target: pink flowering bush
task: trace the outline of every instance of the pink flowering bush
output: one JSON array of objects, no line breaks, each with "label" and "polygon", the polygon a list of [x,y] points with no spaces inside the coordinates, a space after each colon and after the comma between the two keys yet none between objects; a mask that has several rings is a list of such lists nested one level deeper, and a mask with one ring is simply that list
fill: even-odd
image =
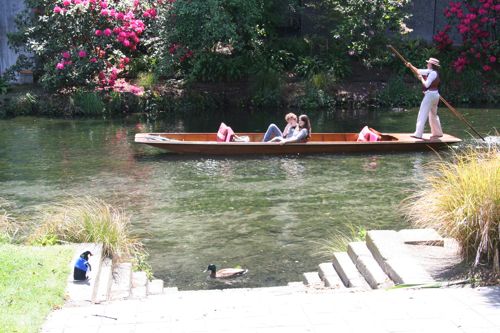
[{"label": "pink flowering bush", "polygon": [[480,69],[485,72],[491,71],[498,62],[498,54],[500,47],[498,40],[499,31],[497,21],[500,16],[500,4],[495,0],[475,0],[473,1],[459,1],[455,2],[451,1],[444,11],[444,16],[448,19],[449,23],[434,36],[434,40],[437,44],[438,49],[444,51],[450,49],[452,45],[452,40],[449,34],[452,32],[452,27],[454,27],[461,37],[463,44],[458,57],[451,63],[456,72],[461,72],[468,67],[475,67]]},{"label": "pink flowering bush", "polygon": [[148,0],[26,0],[27,7],[31,9],[22,14],[18,23],[19,33],[9,37],[11,44],[18,49],[26,51],[34,55],[34,62],[40,82],[49,88],[96,87],[103,89],[112,89],[120,77],[125,74],[132,60],[142,57],[147,51],[143,45],[149,28],[156,18],[156,10],[154,6],[158,1]]}]

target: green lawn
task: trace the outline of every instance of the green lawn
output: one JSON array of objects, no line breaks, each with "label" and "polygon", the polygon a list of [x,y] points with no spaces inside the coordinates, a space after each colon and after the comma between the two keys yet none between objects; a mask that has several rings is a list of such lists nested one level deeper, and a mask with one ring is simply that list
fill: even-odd
[{"label": "green lawn", "polygon": [[71,260],[74,249],[70,246],[58,246],[40,247],[4,244],[0,244],[0,332],[38,332],[48,313],[53,309],[62,305],[64,301],[64,292],[68,275],[70,271],[69,263]]}]

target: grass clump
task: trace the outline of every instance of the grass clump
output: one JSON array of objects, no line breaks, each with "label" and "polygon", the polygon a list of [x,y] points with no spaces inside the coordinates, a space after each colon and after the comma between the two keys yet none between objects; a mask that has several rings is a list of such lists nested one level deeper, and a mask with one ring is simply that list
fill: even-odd
[{"label": "grass clump", "polygon": [[318,242],[319,248],[318,254],[326,257],[330,257],[335,252],[343,252],[347,251],[348,245],[350,242],[365,241],[367,231],[365,227],[361,226],[357,226],[352,224],[348,224],[348,232],[342,232],[342,231],[332,234],[322,241]]},{"label": "grass clump", "polygon": [[469,261],[473,261],[475,267],[483,259],[498,271],[499,261],[500,235],[500,151],[494,147],[487,150],[471,149],[455,155],[453,161],[439,161],[431,165],[431,172],[427,179],[427,186],[409,198],[404,206],[408,218],[418,227],[431,227],[443,234],[454,238],[460,243],[463,257]]},{"label": "grass clump", "polygon": [[63,242],[80,243],[91,242],[103,244],[103,251],[104,255],[109,256],[118,261],[122,259],[130,259],[144,252],[141,242],[131,236],[130,227],[130,216],[126,214],[122,211],[99,199],[90,197],[85,197],[82,199],[73,199],[66,202],[48,208],[45,213],[41,225],[35,229],[31,237],[31,242],[35,244],[45,244],[50,245]]},{"label": "grass clump", "polygon": [[38,332],[46,317],[52,309],[60,307],[64,302],[64,292],[68,275],[70,271],[69,265],[74,249],[68,246],[42,247],[14,245],[10,244],[0,244],[0,332]]},{"label": "grass clump", "polygon": [[16,220],[11,216],[5,208],[5,206],[8,206],[8,203],[3,201],[0,197],[0,244],[7,243],[14,243],[18,238],[20,234],[20,227]]},{"label": "grass clump", "polygon": [[75,114],[87,116],[102,115],[105,109],[105,105],[102,99],[98,93],[94,92],[77,91],[70,99],[70,103],[73,106]]}]

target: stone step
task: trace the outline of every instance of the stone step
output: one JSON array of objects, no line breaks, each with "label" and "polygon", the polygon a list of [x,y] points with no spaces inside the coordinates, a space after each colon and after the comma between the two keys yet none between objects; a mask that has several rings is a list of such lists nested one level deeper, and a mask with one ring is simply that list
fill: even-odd
[{"label": "stone step", "polygon": [[[68,277],[68,281],[66,291],[68,303],[78,305],[89,302],[92,302],[97,292],[98,278],[100,273],[102,258],[102,244],[90,243],[81,243],[76,245],[74,255],[70,265],[71,265],[71,271]],[[93,255],[89,257],[89,263],[91,266],[91,270],[87,273],[88,279],[87,281],[75,281],[73,277],[74,264],[81,254],[86,251],[90,251]]]},{"label": "stone step", "polygon": [[161,294],[163,293],[164,285],[164,281],[160,279],[154,279],[148,283],[148,295],[156,295]]},{"label": "stone step", "polygon": [[320,278],[317,272],[305,272],[307,273],[303,273],[303,281],[304,285],[314,287],[324,287],[324,283],[323,282]]},{"label": "stone step", "polygon": [[132,273],[132,286],[133,288],[138,287],[143,287],[147,286],[148,282],[148,280],[146,272],[141,271],[137,271]]},{"label": "stone step", "polygon": [[179,292],[178,288],[176,287],[165,287],[167,288],[163,288],[163,294],[170,294]]},{"label": "stone step", "polygon": [[440,246],[443,247],[444,245],[444,238],[439,235],[434,229],[430,228],[426,228],[422,229],[404,229],[399,231],[398,233],[400,237],[405,244],[418,245]]},{"label": "stone step", "polygon": [[98,280],[97,292],[93,300],[94,303],[99,303],[107,301],[109,299],[111,286],[113,280],[112,275],[112,258],[104,258],[102,261],[101,268]]},{"label": "stone step", "polygon": [[139,299],[147,297],[148,293],[148,282],[147,274],[142,271],[132,272],[132,281],[131,296],[132,298]]},{"label": "stone step", "polygon": [[119,263],[114,267],[113,272],[113,281],[111,287],[110,300],[116,300],[129,298],[131,293],[132,281],[132,263]]},{"label": "stone step", "polygon": [[379,265],[368,248],[365,242],[352,242],[348,244],[348,254],[358,270],[363,276],[372,289],[388,288],[394,285],[390,278],[386,274]]},{"label": "stone step", "polygon": [[367,290],[371,289],[364,277],[362,276],[349,256],[347,252],[334,252],[332,263],[334,268],[343,282],[346,287],[351,288],[355,288],[363,290]]},{"label": "stone step", "polygon": [[318,270],[318,274],[321,279],[326,287],[336,289],[345,288],[345,286],[341,279],[334,268],[332,263],[330,262],[326,262],[328,263],[323,263],[319,264]]},{"label": "stone step", "polygon": [[403,240],[398,232],[391,230],[374,230],[367,233],[367,237],[366,244],[375,259],[379,264],[387,275],[397,284],[416,284],[429,283],[434,281],[428,272],[425,271],[408,253],[404,246]]},{"label": "stone step", "polygon": [[146,298],[148,294],[147,287],[148,286],[143,286],[139,287],[132,287],[130,293],[130,298],[137,299],[142,299]]}]

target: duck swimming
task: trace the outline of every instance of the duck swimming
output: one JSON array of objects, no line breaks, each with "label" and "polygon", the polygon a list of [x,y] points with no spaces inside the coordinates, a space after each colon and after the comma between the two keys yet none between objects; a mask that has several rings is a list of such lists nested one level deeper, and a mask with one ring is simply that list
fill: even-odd
[{"label": "duck swimming", "polygon": [[247,273],[249,269],[233,268],[224,268],[217,271],[216,266],[213,264],[209,264],[205,272],[210,271],[210,277],[216,279],[220,279],[231,278],[241,276]]}]

